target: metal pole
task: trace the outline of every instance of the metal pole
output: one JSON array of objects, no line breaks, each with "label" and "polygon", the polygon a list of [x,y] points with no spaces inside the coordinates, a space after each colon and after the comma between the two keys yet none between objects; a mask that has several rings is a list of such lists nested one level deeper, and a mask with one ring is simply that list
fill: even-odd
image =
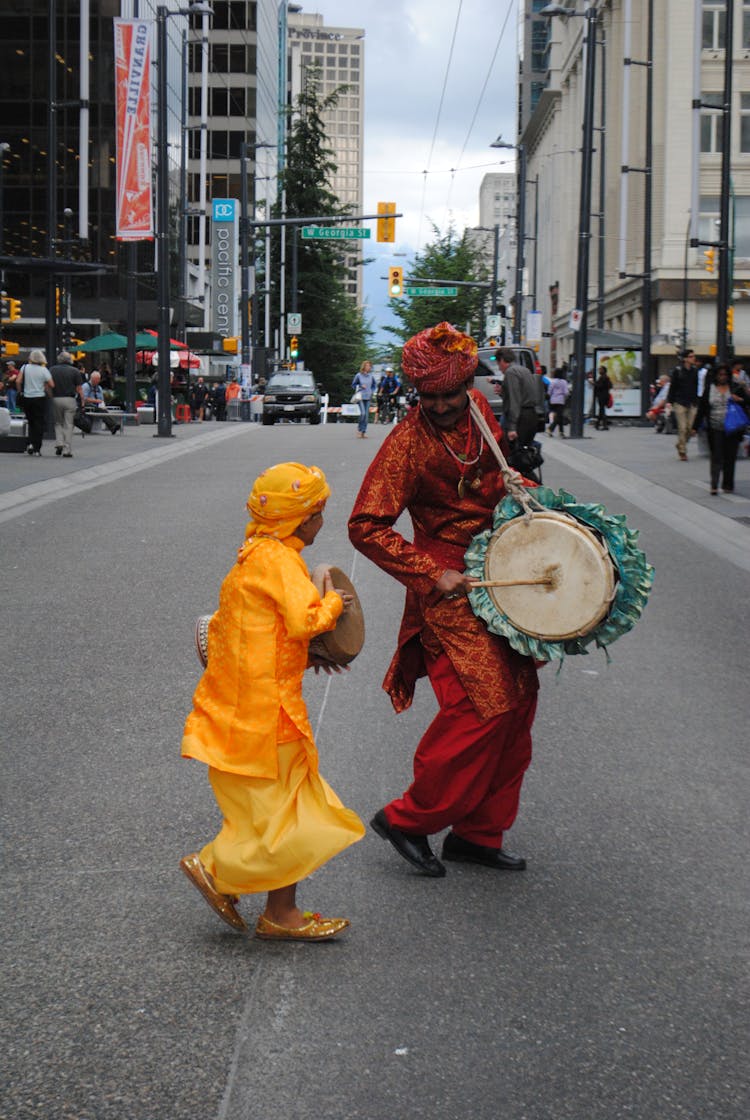
[{"label": "metal pole", "polygon": [[600,83],[599,137],[598,141],[599,153],[598,255],[597,328],[604,329],[605,257],[605,221],[606,199],[606,72],[606,41],[602,40],[602,45],[600,69]]},{"label": "metal pole", "polygon": [[157,194],[158,298],[158,424],[157,437],[170,437],[172,433],[170,345],[169,208],[169,175],[167,109],[167,25],[168,9],[163,6],[157,6],[157,55],[158,59],[157,142],[158,149],[157,170]]},{"label": "metal pole", "polygon": [[[179,264],[179,294],[177,304],[177,336],[181,342],[185,342],[188,265],[187,236],[187,118],[188,82],[187,32],[183,29],[181,58],[182,72],[181,94],[182,98],[181,119],[179,214],[179,235],[178,242]],[[186,377],[189,385],[190,370],[188,366]]]},{"label": "metal pole", "polygon": [[[57,166],[57,7],[56,0],[49,0],[48,7],[49,31],[48,74],[48,95],[49,99],[47,152],[48,226],[47,237],[48,255],[51,260],[56,254],[57,192],[58,183]],[[56,276],[54,272],[50,272],[47,279],[46,296],[46,357],[50,365],[54,363],[57,334],[56,289]]]},{"label": "metal pole", "polygon": [[248,319],[249,301],[249,268],[248,251],[249,229],[249,209],[247,175],[247,158],[248,144],[243,140],[240,151],[240,262],[241,284],[240,313],[241,321],[241,362],[244,367],[248,366],[251,360],[249,323]]},{"label": "metal pole", "polygon": [[492,289],[491,296],[491,314],[496,315],[498,311],[497,289],[498,283],[499,247],[499,224],[495,222],[494,229],[493,256]]},{"label": "metal pole", "polygon": [[588,294],[592,171],[593,131],[595,72],[596,25],[597,9],[592,7],[585,11],[586,29],[586,52],[580,196],[576,292],[576,307],[582,314],[575,341],[575,366],[572,389],[570,438],[579,438],[583,437],[585,365],[587,346],[587,314]]},{"label": "metal pole", "polygon": [[[4,253],[4,171],[6,154],[10,149],[10,144],[3,142],[0,145],[0,255]],[[4,287],[5,279],[5,273],[4,269],[0,271],[0,287]]]},{"label": "metal pole", "polygon": [[517,243],[516,266],[514,328],[515,343],[520,344],[522,340],[523,330],[523,278],[525,255],[525,214],[526,176],[526,154],[524,144],[518,144],[517,149],[519,158],[518,169],[517,226]]},{"label": "metal pole", "polygon": [[720,201],[720,222],[718,262],[719,266],[717,310],[717,357],[720,362],[730,360],[732,347],[728,336],[727,321],[727,312],[730,305],[730,250],[731,140],[731,105],[732,101],[734,0],[728,0],[726,5],[724,87],[722,114],[722,151]]},{"label": "metal pole", "polygon": [[646,100],[644,179],[644,224],[642,310],[641,373],[641,415],[645,416],[650,407],[651,364],[652,250],[652,177],[653,143],[653,33],[654,22],[653,0],[648,0],[647,19]]},{"label": "metal pole", "polygon": [[[126,335],[127,339],[126,356],[125,383],[126,412],[131,413],[135,412],[136,381],[135,377],[136,357],[135,335],[137,327],[137,275],[138,255],[137,244],[134,240],[127,243],[126,316]],[[133,17],[138,19],[139,13],[138,0],[134,0]]]}]

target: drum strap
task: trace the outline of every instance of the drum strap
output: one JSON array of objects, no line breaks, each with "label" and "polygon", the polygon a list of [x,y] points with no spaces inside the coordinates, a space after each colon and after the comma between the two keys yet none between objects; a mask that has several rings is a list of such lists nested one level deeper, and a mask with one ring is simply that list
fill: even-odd
[{"label": "drum strap", "polygon": [[533,492],[523,485],[522,476],[510,467],[485,418],[475,401],[470,396],[469,405],[472,417],[498,462],[507,493],[516,500],[523,509],[526,515],[530,515],[534,509],[539,510],[546,509],[533,496]]}]

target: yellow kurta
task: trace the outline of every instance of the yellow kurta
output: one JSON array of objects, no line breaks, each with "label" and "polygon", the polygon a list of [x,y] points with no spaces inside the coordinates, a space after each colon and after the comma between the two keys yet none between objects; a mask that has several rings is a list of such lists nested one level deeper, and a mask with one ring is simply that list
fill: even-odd
[{"label": "yellow kurta", "polygon": [[345,808],[318,772],[318,758],[301,689],[310,638],[333,628],[344,606],[339,595],[330,592],[321,600],[299,552],[304,545],[295,537],[279,540],[254,536],[243,545],[236,564],[221,585],[219,608],[209,624],[208,665],[194,694],[193,708],[186,722],[181,753],[209,764],[212,787],[224,819],[221,831],[200,853],[201,860],[222,893],[239,894],[276,889],[298,881],[364,835],[364,827],[355,813]]},{"label": "yellow kurta", "polygon": [[209,661],[193,698],[193,707],[185,726],[182,753],[221,770],[250,776],[277,777],[277,729],[282,709],[297,729],[297,734],[286,734],[285,739],[300,737],[314,741],[302,692],[302,679],[307,664],[309,639],[333,628],[344,607],[340,597],[331,591],[321,600],[300,554],[303,542],[292,536],[283,541],[257,536],[244,543],[237,562],[222,583],[218,610],[211,620],[208,633]]}]

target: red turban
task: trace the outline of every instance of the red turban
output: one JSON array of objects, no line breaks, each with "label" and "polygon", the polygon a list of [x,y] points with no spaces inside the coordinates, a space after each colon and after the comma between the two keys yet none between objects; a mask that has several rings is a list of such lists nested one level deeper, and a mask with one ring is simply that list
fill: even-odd
[{"label": "red turban", "polygon": [[469,336],[457,330],[445,321],[414,335],[404,346],[401,361],[403,371],[412,382],[418,392],[437,393],[450,392],[471,378],[478,364],[477,343]]}]

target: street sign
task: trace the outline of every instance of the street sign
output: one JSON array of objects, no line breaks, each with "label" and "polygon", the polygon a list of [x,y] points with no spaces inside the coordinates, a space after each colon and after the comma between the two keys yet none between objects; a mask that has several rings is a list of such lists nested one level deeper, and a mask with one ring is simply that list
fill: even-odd
[{"label": "street sign", "polygon": [[497,336],[500,332],[501,322],[501,318],[499,314],[488,314],[486,318],[486,325],[485,329],[488,336]]},{"label": "street sign", "polygon": [[580,330],[583,316],[582,310],[578,309],[573,309],[570,314],[569,323],[570,330],[576,331]]},{"label": "street sign", "polygon": [[371,235],[370,229],[362,227],[318,226],[302,227],[301,235],[303,240],[314,239],[332,240],[355,239],[369,239]]},{"label": "street sign", "polygon": [[410,296],[425,297],[455,297],[458,293],[457,287],[431,287],[409,286],[407,281],[406,295]]},{"label": "street sign", "polygon": [[301,313],[288,313],[286,321],[286,330],[288,335],[293,335],[301,333],[302,330]]}]

